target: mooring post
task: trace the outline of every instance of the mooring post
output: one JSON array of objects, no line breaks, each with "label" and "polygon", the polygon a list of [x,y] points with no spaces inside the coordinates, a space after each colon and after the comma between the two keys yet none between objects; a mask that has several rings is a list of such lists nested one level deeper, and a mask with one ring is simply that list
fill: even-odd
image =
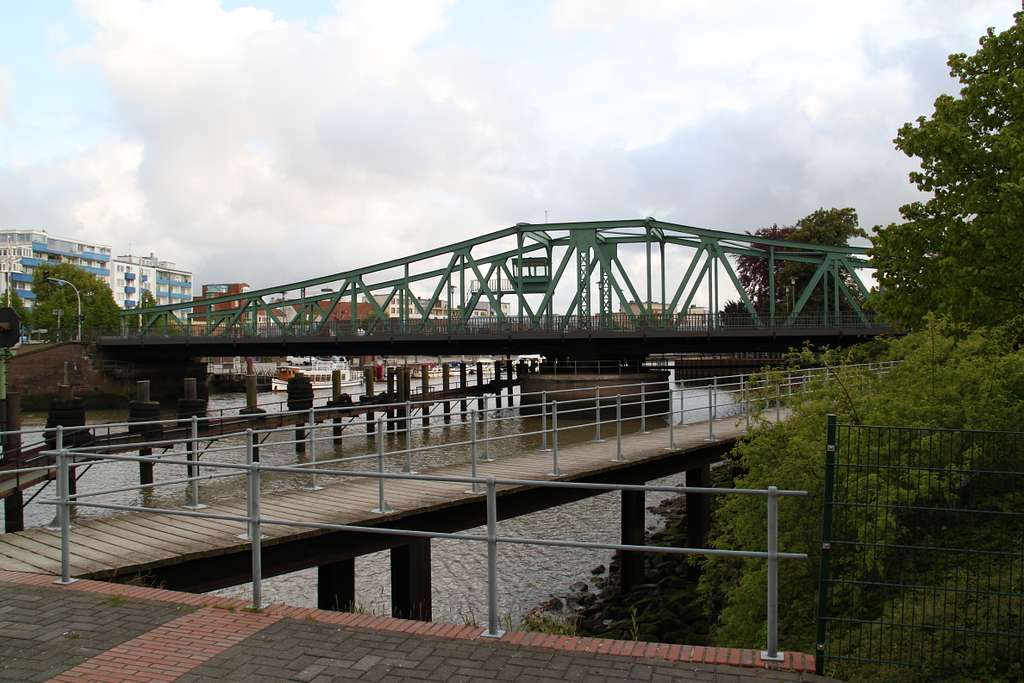
[{"label": "mooring post", "polygon": [[[430,389],[429,366],[424,363],[421,367],[421,382],[422,400],[426,401],[430,394]],[[422,426],[426,428],[430,427],[430,414],[431,404],[426,402],[421,403]]]},{"label": "mooring post", "polygon": [[506,358],[506,378],[508,382],[507,387],[508,406],[513,408],[514,398],[514,387],[513,366],[513,362],[510,358]]},{"label": "mooring post", "polygon": [[[364,369],[364,379],[365,397],[367,401],[372,401],[375,395],[374,378],[375,380],[373,367],[368,367]],[[371,410],[366,412],[365,417],[366,432],[369,437],[375,434],[375,413]],[[338,394],[340,398],[340,387]],[[336,417],[335,422],[339,421]]]},{"label": "mooring post", "polygon": [[446,400],[442,403],[444,424],[451,424],[451,402],[447,400],[447,393],[450,389],[450,363],[446,362],[442,364],[442,392],[446,395]]},{"label": "mooring post", "polygon": [[[139,461],[139,483],[143,485],[154,483],[154,464],[150,461]],[[136,398],[138,402],[145,403],[150,401],[150,380],[141,380],[136,382],[137,393]],[[144,457],[152,456],[152,447],[141,447],[138,452],[139,456]],[[145,426],[140,433],[142,436],[143,440],[148,440],[153,426]]]},{"label": "mooring post", "polygon": [[[477,387],[482,387],[484,383],[483,377],[484,373],[484,366],[483,362],[479,361],[476,364],[476,381]],[[478,398],[477,405],[478,410],[483,410],[484,406],[482,398]]]},{"label": "mooring post", "polygon": [[386,410],[387,421],[387,429],[394,432],[395,426],[394,419],[395,413],[392,404],[396,401],[395,368],[389,365],[386,369],[387,393],[387,403],[389,404]]},{"label": "mooring post", "polygon": [[[459,368],[459,385],[460,393],[465,397],[467,386],[467,366],[465,361],[460,361]],[[467,399],[463,398],[460,401],[460,412],[461,420],[464,422],[468,420]]]},{"label": "mooring post", "polygon": [[494,360],[494,379],[496,402],[496,407],[500,409],[502,404],[501,393],[502,385],[501,387],[502,363],[500,360]]},{"label": "mooring post", "polygon": [[[5,429],[7,433],[4,440],[4,464],[20,468],[22,464],[21,459],[22,437],[19,432],[21,428],[20,403],[20,393],[8,391],[4,408],[5,412]],[[24,498],[23,493],[19,486],[15,486],[15,490],[4,498],[5,532],[24,531]]]}]

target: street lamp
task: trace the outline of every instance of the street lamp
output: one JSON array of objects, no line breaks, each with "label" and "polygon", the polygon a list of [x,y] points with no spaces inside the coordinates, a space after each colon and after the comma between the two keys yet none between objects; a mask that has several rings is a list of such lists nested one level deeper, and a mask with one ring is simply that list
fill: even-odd
[{"label": "street lamp", "polygon": [[77,318],[77,330],[76,341],[81,342],[82,309],[81,296],[78,288],[72,283],[64,279],[48,277],[47,280],[55,283],[59,286],[68,285],[75,291],[77,302],[78,311]]}]

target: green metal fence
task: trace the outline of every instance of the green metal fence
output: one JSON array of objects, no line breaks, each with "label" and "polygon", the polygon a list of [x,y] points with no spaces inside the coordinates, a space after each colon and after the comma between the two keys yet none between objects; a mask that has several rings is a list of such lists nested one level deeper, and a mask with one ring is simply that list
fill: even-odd
[{"label": "green metal fence", "polygon": [[855,680],[871,677],[902,680],[1020,680],[1024,658],[1024,433],[930,429],[839,424],[829,416],[817,642],[817,672]]}]

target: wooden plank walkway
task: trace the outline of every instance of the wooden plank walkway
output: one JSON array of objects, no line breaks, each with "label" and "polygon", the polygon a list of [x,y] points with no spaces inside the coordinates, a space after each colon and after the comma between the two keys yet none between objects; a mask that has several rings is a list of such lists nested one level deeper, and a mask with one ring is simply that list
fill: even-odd
[{"label": "wooden plank walkway", "polygon": [[[75,577],[108,579],[186,561],[248,550],[249,543],[239,538],[245,523],[147,512],[133,512],[74,522],[71,535],[71,574]],[[366,478],[348,478],[332,481],[326,476],[319,476],[323,489],[318,491],[299,490],[261,495],[261,514],[264,519],[343,524],[376,524],[458,504],[482,495],[467,493],[468,485],[462,483],[386,480],[386,500],[395,511],[383,515],[371,512],[377,505],[377,480]],[[613,435],[602,443],[587,442],[559,447],[560,478],[550,477],[552,454],[533,451],[478,464],[478,475],[512,479],[573,480],[707,447],[707,422],[675,427],[675,451],[668,452],[668,427],[622,437],[625,463],[614,462],[616,441]],[[60,532],[39,528],[0,535],[0,570],[60,574]],[[323,530],[264,524],[264,547],[327,533]],[[715,420],[714,431],[718,442],[728,441],[745,433],[743,418],[729,417]],[[246,516],[246,501],[242,499],[212,504],[202,512]],[[428,474],[469,475],[469,464],[431,469]],[[535,487],[525,486],[498,486],[500,515],[502,494]]]}]

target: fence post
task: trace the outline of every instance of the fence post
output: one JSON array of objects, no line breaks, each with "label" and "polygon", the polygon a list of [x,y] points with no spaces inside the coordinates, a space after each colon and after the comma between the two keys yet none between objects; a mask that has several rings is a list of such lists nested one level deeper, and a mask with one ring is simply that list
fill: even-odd
[{"label": "fence post", "polygon": [[783,655],[778,650],[778,493],[777,486],[769,486],[767,501],[767,543],[768,547],[767,570],[767,649],[761,652],[761,660],[774,661],[783,661]]},{"label": "fence post", "polygon": [[[315,470],[317,459],[315,431],[316,433],[315,408],[310,408],[309,413],[309,428],[307,437],[309,442],[308,449],[311,464]],[[317,474],[313,472],[310,485],[304,489],[310,491],[318,491],[322,489],[318,484]]]},{"label": "fence post", "polygon": [[[373,513],[382,514],[394,511],[387,503],[385,499],[385,481],[383,477],[378,476],[378,507],[372,510]],[[384,438],[377,438],[377,470],[378,474],[383,474],[384,470]],[[382,419],[378,417],[378,430],[382,428]]]},{"label": "fence post", "polygon": [[829,413],[827,420],[826,470],[825,475],[822,541],[819,571],[819,598],[816,639],[815,670],[818,675],[823,675],[826,662],[827,621],[829,616],[828,598],[831,546],[831,536],[836,462],[837,426],[837,416]]},{"label": "fence post", "polygon": [[482,636],[497,638],[503,636],[503,631],[498,628],[497,577],[497,536],[496,485],[494,477],[488,477],[486,485],[487,529],[487,579],[488,621],[487,630]]},{"label": "fence post", "polygon": [[260,517],[260,465],[258,460],[254,457],[253,432],[250,427],[246,432],[246,459],[248,467],[248,494],[249,538],[251,545],[252,577],[252,608],[258,610],[262,608],[261,526]]},{"label": "fence post", "polygon": [[622,433],[622,417],[621,410],[622,404],[621,399],[621,395],[616,395],[616,455],[615,462],[623,462]]},{"label": "fence post", "polygon": [[470,411],[470,457],[471,471],[470,475],[473,479],[470,490],[466,492],[476,494],[480,493],[479,484],[476,480],[477,476],[478,444],[477,426],[478,422],[478,410],[475,408]]},{"label": "fence post", "polygon": [[194,415],[191,417],[190,436],[190,448],[187,456],[188,460],[195,462],[196,464],[188,467],[189,477],[190,503],[185,505],[186,508],[195,510],[207,507],[199,502],[199,484],[198,479],[199,475],[198,458],[198,417]]},{"label": "fence post", "polygon": [[69,467],[67,451],[62,449],[57,453],[57,463],[58,511],[59,523],[61,532],[60,549],[61,577],[54,582],[63,585],[67,585],[78,581],[70,576],[70,526]]},{"label": "fence post", "polygon": [[551,476],[559,476],[561,474],[558,463],[558,419],[557,401],[552,401],[552,461],[553,465],[552,469]]},{"label": "fence post", "polygon": [[539,450],[543,452],[549,451],[548,445],[547,428],[547,390],[542,391],[541,410],[541,442]]},{"label": "fence post", "polygon": [[601,422],[601,399],[600,386],[596,386],[595,413],[595,435],[593,441],[595,443],[601,443],[605,441],[602,437]]},{"label": "fence post", "polygon": [[641,421],[641,433],[645,434],[649,433],[646,426],[646,385],[642,382],[640,386],[640,399]]}]

